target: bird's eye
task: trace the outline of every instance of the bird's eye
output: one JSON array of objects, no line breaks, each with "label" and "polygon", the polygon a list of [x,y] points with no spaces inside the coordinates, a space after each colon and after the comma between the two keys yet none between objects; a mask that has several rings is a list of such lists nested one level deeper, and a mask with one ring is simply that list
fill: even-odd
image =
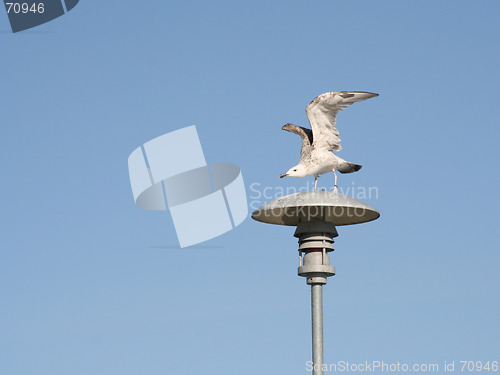
[{"label": "bird's eye", "polygon": [[295,171],[297,171],[297,169],[292,170]]}]

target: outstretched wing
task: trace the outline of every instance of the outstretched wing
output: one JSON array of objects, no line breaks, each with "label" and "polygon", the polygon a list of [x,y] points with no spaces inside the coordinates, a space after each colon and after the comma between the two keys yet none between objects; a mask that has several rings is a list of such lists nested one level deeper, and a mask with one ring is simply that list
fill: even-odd
[{"label": "outstretched wing", "polygon": [[302,143],[300,159],[301,161],[309,155],[312,147],[313,141],[313,134],[311,130],[306,128],[301,127],[293,124],[288,123],[282,127],[282,129],[299,135],[302,139]]},{"label": "outstretched wing", "polygon": [[314,137],[313,147],[318,148],[325,148],[332,151],[337,151],[341,150],[339,133],[336,127],[336,119],[337,113],[355,102],[364,100],[378,96],[378,94],[363,92],[331,92],[318,95],[306,108],[306,112],[309,119]]}]

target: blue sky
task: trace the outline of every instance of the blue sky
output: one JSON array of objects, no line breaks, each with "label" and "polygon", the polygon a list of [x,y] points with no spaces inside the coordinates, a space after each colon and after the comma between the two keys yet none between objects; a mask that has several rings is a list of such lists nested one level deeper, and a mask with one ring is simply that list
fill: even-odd
[{"label": "blue sky", "polygon": [[[308,125],[304,107],[316,96],[327,91],[356,90],[380,93],[379,97],[354,105],[339,114],[338,122],[343,148],[338,156],[364,166],[359,173],[338,176],[340,188],[376,188],[378,194],[363,199],[382,213],[378,221],[353,227],[340,227],[331,260],[338,272],[324,288],[325,363],[374,361],[442,364],[453,360],[498,361],[500,302],[498,220],[498,117],[500,6],[497,1],[350,1],[320,0],[259,2],[148,1],[82,2],[66,15],[35,29],[12,35],[6,13],[0,14],[1,102],[2,224],[0,228],[0,374],[8,375],[55,374],[202,374],[307,373],[305,364],[310,358],[310,290],[296,274],[298,260],[293,228],[265,225],[248,219],[231,232],[196,247],[179,250],[171,217],[165,212],[142,211],[134,205],[127,169],[127,155],[144,142],[179,128],[196,124],[207,162],[229,162],[241,167],[251,205],[268,201],[257,193],[267,187],[274,199],[282,188],[309,187],[313,179],[277,179],[299,160],[299,138],[280,129],[287,122]],[[321,176],[319,185],[332,186],[333,175]]]}]

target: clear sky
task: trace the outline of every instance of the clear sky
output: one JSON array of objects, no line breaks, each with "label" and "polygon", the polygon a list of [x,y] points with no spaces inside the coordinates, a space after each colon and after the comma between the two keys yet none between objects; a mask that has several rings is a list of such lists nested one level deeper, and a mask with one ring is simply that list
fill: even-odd
[{"label": "clear sky", "polygon": [[[327,91],[350,90],[377,92],[379,97],[355,104],[339,114],[338,122],[343,148],[338,156],[364,166],[359,173],[338,176],[340,188],[356,195],[382,212],[379,221],[352,227],[340,227],[331,259],[337,270],[324,289],[325,363],[375,361],[441,364],[460,360],[499,361],[500,313],[498,165],[500,57],[500,3],[496,1],[317,0],[313,1],[82,1],[70,13],[36,29],[12,35],[5,12],[0,12],[1,203],[0,250],[0,375],[219,374],[307,374],[306,363],[310,358],[310,290],[296,273],[298,258],[294,228],[266,225],[249,219],[227,234],[191,248],[179,249],[170,213],[143,211],[134,205],[127,168],[127,156],[144,142],[179,128],[196,124],[207,161],[234,163],[241,168],[252,209],[283,194],[283,189],[311,186],[313,179],[277,179],[299,160],[299,138],[280,129],[286,122],[308,125],[304,108],[316,96]],[[320,177],[320,186],[332,186],[332,174]],[[358,196],[371,187],[370,197]]]}]

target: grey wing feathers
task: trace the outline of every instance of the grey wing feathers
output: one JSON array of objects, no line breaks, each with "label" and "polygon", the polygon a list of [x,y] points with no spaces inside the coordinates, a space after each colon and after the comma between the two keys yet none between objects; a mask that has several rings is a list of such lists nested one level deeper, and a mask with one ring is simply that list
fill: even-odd
[{"label": "grey wing feathers", "polygon": [[293,124],[288,123],[282,127],[282,129],[299,135],[300,137],[301,135],[302,143],[300,161],[307,157],[310,153],[312,147],[313,139],[313,134],[311,130],[306,128],[301,127]]},{"label": "grey wing feathers", "polygon": [[363,92],[330,92],[319,95],[306,107],[306,112],[309,119],[314,136],[314,148],[326,148],[332,151],[337,151],[341,150],[339,133],[336,127],[336,119],[337,113],[355,102],[365,100],[379,95],[378,94]]}]

